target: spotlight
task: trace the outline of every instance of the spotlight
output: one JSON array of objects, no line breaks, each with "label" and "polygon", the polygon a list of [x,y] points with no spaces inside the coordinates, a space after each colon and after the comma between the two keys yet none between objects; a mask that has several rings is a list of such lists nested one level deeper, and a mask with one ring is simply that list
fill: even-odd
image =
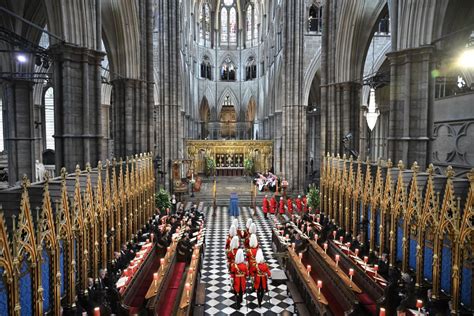
[{"label": "spotlight", "polygon": [[459,57],[458,61],[458,65],[463,68],[474,68],[474,46],[470,46],[472,47],[467,47],[461,54]]},{"label": "spotlight", "polygon": [[26,56],[23,54],[18,54],[16,57],[18,62],[23,63],[25,63],[27,60]]},{"label": "spotlight", "polygon": [[41,67],[42,63],[41,56],[37,55],[35,57],[35,65],[39,67],[40,65]]}]

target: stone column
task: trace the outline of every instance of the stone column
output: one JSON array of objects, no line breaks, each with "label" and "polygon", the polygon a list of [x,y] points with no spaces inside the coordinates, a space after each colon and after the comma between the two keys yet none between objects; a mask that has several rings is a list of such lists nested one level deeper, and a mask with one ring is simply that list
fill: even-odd
[{"label": "stone column", "polygon": [[112,80],[114,96],[113,113],[113,128],[114,152],[117,157],[124,157],[149,151],[148,145],[153,135],[149,133],[149,124],[151,124],[151,120],[148,116],[148,109],[146,99],[146,83],[142,80],[123,78]]},{"label": "stone column", "polygon": [[391,69],[390,112],[388,146],[388,156],[394,161],[402,160],[406,165],[410,165],[416,160],[422,169],[428,165],[431,159],[429,146],[432,135],[432,110],[434,99],[434,79],[430,76],[433,68],[433,46],[426,46],[418,48],[403,50],[387,54]]},{"label": "stone column", "polygon": [[4,82],[4,90],[3,105],[6,110],[6,117],[4,117],[5,145],[5,149],[8,153],[8,175],[9,185],[13,185],[25,175],[30,179],[35,179],[35,137],[34,122],[33,97],[33,88],[34,82],[26,80],[13,80]]},{"label": "stone column", "polygon": [[56,170],[64,166],[69,171],[73,171],[77,163],[82,166],[89,162],[93,166],[105,158],[104,148],[107,148],[102,126],[101,85],[101,74],[99,66],[104,56],[103,52],[93,50],[68,44],[56,44],[49,49],[54,58],[54,80],[55,130]]}]

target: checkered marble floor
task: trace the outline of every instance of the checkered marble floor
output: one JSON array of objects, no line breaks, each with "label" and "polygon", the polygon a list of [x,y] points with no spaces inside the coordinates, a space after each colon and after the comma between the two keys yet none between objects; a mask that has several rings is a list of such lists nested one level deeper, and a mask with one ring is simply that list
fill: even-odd
[{"label": "checkered marble floor", "polygon": [[[285,310],[291,313],[294,313],[293,301],[287,293],[286,285],[281,285],[274,287],[270,282],[269,287],[269,291],[264,298],[261,307],[258,307],[258,303],[255,291],[250,293],[245,297],[241,306],[237,306],[234,294],[231,291],[231,285],[230,276],[227,269],[227,262],[225,254],[225,242],[231,222],[227,207],[218,207],[216,211],[216,215],[212,216],[212,208],[207,208],[206,223],[207,228],[205,256],[201,273],[201,282],[206,283],[206,296],[205,315],[279,315]],[[258,215],[253,219],[257,226],[257,236],[265,257],[267,263],[271,269],[281,269],[277,261],[273,256],[271,237],[271,219],[264,219],[261,211],[257,211]],[[247,220],[251,215],[251,209],[246,207],[241,207],[239,221],[240,228],[244,228]]]}]

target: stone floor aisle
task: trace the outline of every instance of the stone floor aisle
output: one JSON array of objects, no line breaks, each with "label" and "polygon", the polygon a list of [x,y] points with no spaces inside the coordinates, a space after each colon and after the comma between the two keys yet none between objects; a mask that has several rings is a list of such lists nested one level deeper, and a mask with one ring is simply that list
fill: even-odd
[{"label": "stone floor aisle", "polygon": [[[262,307],[258,307],[256,293],[252,293],[248,294],[240,308],[235,303],[234,295],[231,291],[230,276],[227,269],[227,262],[225,254],[225,241],[231,222],[227,207],[218,207],[216,216],[211,216],[212,208],[207,209],[206,223],[207,227],[205,256],[202,269],[202,277],[201,282],[206,283],[206,296],[205,315],[278,315],[284,311],[293,313],[294,309],[292,299],[287,294],[286,284],[275,287],[271,284],[269,286],[269,291],[265,298]],[[276,259],[274,258],[271,243],[271,226],[270,219],[265,220],[260,211],[254,220],[257,226],[257,235],[266,260],[271,269],[281,269]],[[251,209],[246,207],[241,207],[240,212],[239,223],[241,228],[245,227],[246,220],[251,216]]]}]

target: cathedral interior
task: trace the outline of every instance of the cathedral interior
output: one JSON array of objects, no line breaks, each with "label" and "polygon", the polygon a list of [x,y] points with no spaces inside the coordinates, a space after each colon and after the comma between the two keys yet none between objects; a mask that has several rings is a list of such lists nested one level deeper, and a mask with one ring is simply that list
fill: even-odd
[{"label": "cathedral interior", "polygon": [[474,1],[463,0],[0,0],[0,315],[473,315],[474,311],[474,35]]}]

